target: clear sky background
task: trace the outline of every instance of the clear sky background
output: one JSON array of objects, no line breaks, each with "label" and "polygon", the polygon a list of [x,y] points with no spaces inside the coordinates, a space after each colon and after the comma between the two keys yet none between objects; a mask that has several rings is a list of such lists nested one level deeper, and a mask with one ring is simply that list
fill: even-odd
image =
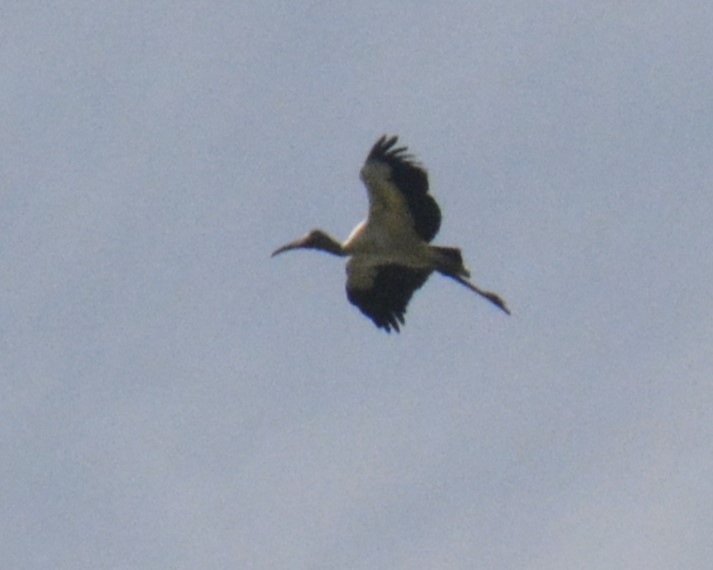
[{"label": "clear sky background", "polygon": [[[7,569],[473,569],[709,569],[713,555],[713,9],[709,1],[299,2],[225,0],[220,2],[4,2],[0,26],[0,556]],[[414,296],[402,335],[380,332],[345,299],[343,260],[307,251],[270,259],[272,249],[318,226],[343,239],[366,214],[366,195],[357,173],[372,143],[383,133],[398,134],[429,170],[431,186],[445,214],[437,243],[460,246],[478,284],[501,293],[514,311],[511,318],[451,281],[435,276]]]}]

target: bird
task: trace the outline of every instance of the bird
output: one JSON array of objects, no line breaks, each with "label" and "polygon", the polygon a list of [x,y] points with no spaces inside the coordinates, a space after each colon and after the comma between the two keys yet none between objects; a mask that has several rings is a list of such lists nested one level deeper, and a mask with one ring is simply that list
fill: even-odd
[{"label": "bird", "polygon": [[510,309],[498,294],[480,288],[469,280],[470,271],[465,267],[460,248],[430,244],[440,229],[442,215],[440,208],[429,191],[427,170],[408,151],[407,146],[397,146],[398,136],[383,135],[373,145],[360,172],[360,177],[367,189],[369,205],[367,218],[356,226],[343,244],[319,228],[312,230],[302,237],[277,248],[271,257],[296,249],[313,249],[348,258],[346,290],[348,300],[354,305],[380,329],[398,332],[404,323],[407,307],[415,291],[421,288],[434,271],[454,280],[484,298],[510,316]]}]

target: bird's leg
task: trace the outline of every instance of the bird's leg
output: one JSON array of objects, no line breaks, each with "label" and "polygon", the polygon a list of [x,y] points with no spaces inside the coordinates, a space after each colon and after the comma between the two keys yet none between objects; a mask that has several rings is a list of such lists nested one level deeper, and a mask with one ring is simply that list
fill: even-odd
[{"label": "bird's leg", "polygon": [[472,283],[458,275],[447,275],[479,295],[491,302],[507,314],[510,315],[510,311],[501,297],[495,293],[481,289]]}]

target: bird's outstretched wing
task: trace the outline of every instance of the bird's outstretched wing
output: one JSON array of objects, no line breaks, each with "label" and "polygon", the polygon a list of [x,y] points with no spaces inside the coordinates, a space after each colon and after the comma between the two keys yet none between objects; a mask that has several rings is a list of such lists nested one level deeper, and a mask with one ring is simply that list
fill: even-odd
[{"label": "bird's outstretched wing", "polygon": [[371,216],[374,210],[394,210],[393,215],[399,216],[404,209],[403,215],[408,215],[412,219],[415,232],[422,240],[429,242],[434,238],[440,228],[441,214],[439,206],[429,193],[428,178],[426,170],[407,152],[407,147],[395,147],[399,137],[388,137],[384,135],[374,144],[360,173],[369,193]]},{"label": "bird's outstretched wing", "polygon": [[347,266],[348,277],[346,286],[347,296],[350,302],[356,306],[379,327],[391,333],[391,329],[400,332],[400,325],[404,325],[407,306],[414,292],[424,284],[430,275],[430,270],[417,269],[395,264],[375,265],[367,265],[360,263],[358,258],[352,258]]}]

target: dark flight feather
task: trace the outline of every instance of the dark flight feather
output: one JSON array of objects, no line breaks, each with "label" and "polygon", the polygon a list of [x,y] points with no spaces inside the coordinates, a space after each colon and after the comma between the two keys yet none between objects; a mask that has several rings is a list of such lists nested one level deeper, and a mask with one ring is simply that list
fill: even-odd
[{"label": "dark flight feather", "polygon": [[367,289],[347,288],[347,295],[350,302],[356,306],[378,326],[390,333],[392,329],[398,332],[405,321],[406,308],[414,292],[424,284],[432,271],[417,270],[397,265],[385,265],[378,267],[371,287]]},{"label": "dark flight feather", "polygon": [[415,230],[418,236],[426,242],[431,242],[441,227],[441,214],[439,206],[429,193],[427,172],[419,163],[415,162],[413,156],[407,153],[407,147],[394,147],[398,140],[397,136],[389,137],[384,135],[373,146],[366,161],[377,161],[385,163],[390,169],[391,180],[405,197],[409,210],[414,220]]}]

